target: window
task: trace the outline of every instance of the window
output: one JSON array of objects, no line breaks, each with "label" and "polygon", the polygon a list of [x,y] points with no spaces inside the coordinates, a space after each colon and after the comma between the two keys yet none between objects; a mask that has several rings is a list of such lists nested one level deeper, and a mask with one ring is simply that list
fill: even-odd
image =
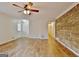
[{"label": "window", "polygon": [[19,20],[17,26],[17,31],[20,32],[24,33],[29,34],[29,20],[24,20],[26,19],[22,20]]}]

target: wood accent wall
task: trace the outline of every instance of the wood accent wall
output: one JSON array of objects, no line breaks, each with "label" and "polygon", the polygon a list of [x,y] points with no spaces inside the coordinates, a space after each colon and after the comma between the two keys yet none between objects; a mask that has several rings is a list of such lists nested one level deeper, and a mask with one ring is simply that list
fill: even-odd
[{"label": "wood accent wall", "polygon": [[56,31],[56,38],[57,36],[60,40],[61,41],[65,44],[76,52],[79,53],[79,4],[78,4],[69,11],[57,19],[56,22],[55,26],[56,28],[55,27]]},{"label": "wood accent wall", "polygon": [[67,56],[71,57],[75,57],[76,55],[68,49],[58,42],[54,36],[54,31],[51,31],[55,28],[53,28],[53,24],[52,23],[50,24],[49,22],[48,27],[48,52],[49,56],[60,57],[65,57],[63,56],[67,57],[65,56],[69,57]]}]

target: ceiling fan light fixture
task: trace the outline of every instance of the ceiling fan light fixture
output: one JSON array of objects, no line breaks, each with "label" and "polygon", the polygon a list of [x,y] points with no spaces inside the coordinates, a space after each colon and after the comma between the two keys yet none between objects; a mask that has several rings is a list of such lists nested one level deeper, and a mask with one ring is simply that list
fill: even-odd
[{"label": "ceiling fan light fixture", "polygon": [[39,10],[32,8],[33,3],[31,2],[30,1],[27,5],[26,3],[24,7],[22,7],[16,4],[12,4],[12,5],[23,9],[23,10],[17,12],[23,12],[24,14],[31,15],[33,11],[34,12],[39,12]]},{"label": "ceiling fan light fixture", "polygon": [[28,14],[29,15],[30,14],[30,10],[25,11],[27,10],[22,11],[25,13],[23,14]]},{"label": "ceiling fan light fixture", "polygon": [[29,9],[32,7],[30,6],[26,7]]},{"label": "ceiling fan light fixture", "polygon": [[22,11],[25,13],[23,14],[27,14],[27,11],[26,10]]},{"label": "ceiling fan light fixture", "polygon": [[30,10],[27,10],[27,14],[30,14]]}]

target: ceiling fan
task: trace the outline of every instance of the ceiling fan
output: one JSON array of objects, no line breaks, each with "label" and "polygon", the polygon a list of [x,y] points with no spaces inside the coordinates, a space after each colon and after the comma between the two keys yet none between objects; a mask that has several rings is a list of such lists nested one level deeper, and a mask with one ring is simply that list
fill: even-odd
[{"label": "ceiling fan", "polygon": [[16,4],[12,4],[12,5],[23,9],[25,9],[17,12],[24,12],[24,14],[32,15],[31,14],[31,12],[39,12],[39,10],[34,8],[32,8],[33,4],[34,3],[30,2],[23,7],[20,6]]}]

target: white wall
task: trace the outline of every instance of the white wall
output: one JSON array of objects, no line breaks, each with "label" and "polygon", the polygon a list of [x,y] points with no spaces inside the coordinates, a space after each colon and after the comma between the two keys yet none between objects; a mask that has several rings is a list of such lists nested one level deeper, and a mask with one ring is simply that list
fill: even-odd
[{"label": "white wall", "polygon": [[[30,35],[28,35],[35,38],[44,38],[44,39],[47,39],[48,38],[48,27],[47,26],[48,26],[48,20],[50,20],[48,18],[43,18],[43,17],[41,17],[40,15],[36,15],[34,14],[34,15],[30,16],[30,19],[29,20],[30,20]],[[40,17],[39,16],[40,16]],[[41,18],[40,17],[41,17]]]},{"label": "white wall", "polygon": [[[18,27],[17,29],[17,24],[22,20],[27,20],[25,19],[13,19],[12,22],[12,34],[14,35],[11,35],[15,38],[22,37],[28,37],[29,35],[29,24],[28,25],[28,27],[26,23],[24,23],[22,28],[21,31],[17,31]],[[28,24],[29,22],[28,20]]]},{"label": "white wall", "polygon": [[6,41],[11,40],[12,36],[12,30],[11,19],[13,18],[9,18],[11,17],[5,14],[1,13],[0,14],[0,44],[5,42]]},{"label": "white wall", "polygon": [[[21,20],[24,19],[29,20],[29,35],[26,35],[26,37],[29,36],[27,37],[36,38],[40,38],[47,39],[48,37],[48,22],[49,18],[47,17],[45,17],[45,18],[37,13],[36,15],[36,13],[29,16],[27,15],[23,15],[23,13],[20,19],[16,18],[18,19],[15,18],[14,20],[15,20],[14,22],[16,23],[16,20]],[[15,32],[17,34],[13,34],[17,37],[20,36],[22,34]],[[19,36],[17,36],[17,35],[18,35]]]},{"label": "white wall", "polygon": [[[13,40],[13,39],[21,36],[21,33],[18,33],[16,30],[16,24],[17,22],[15,21],[21,20],[23,19],[20,19],[14,18],[6,14],[2,13],[0,13],[0,44],[3,43],[7,42],[8,41]],[[28,19],[30,24],[29,23],[30,28],[29,26],[30,31],[29,29],[29,35],[27,35],[27,36],[35,38],[44,38],[44,39],[48,37],[48,31],[47,28],[48,22],[47,18],[45,22],[45,19],[40,18],[36,17],[32,17],[28,18],[25,19]]]}]

